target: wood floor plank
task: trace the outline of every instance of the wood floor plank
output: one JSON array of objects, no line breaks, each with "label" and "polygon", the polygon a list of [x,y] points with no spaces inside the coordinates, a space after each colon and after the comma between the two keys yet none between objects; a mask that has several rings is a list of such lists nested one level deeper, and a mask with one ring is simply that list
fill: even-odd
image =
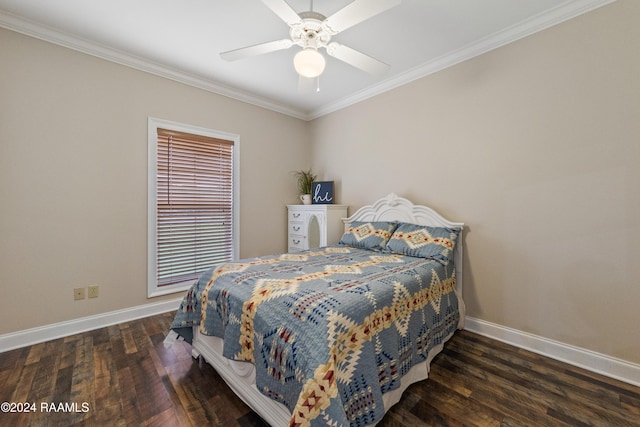
[{"label": "wood floor plank", "polygon": [[32,346],[31,347],[25,363],[27,365],[39,362],[45,347],[46,343],[40,343]]},{"label": "wood floor plank", "polygon": [[636,398],[625,395],[621,395],[621,409],[627,414],[631,414],[636,419],[640,420],[640,398]]},{"label": "wood floor plank", "polygon": [[129,425],[142,425],[144,421],[144,418],[137,403],[137,396],[131,373],[129,367],[125,367],[117,370],[117,378],[120,385],[120,398],[124,417]]},{"label": "wood floor plank", "polygon": [[25,402],[29,401],[31,397],[30,394],[31,387],[33,383],[35,375],[38,369],[37,365],[32,363],[32,364],[22,366],[20,370],[18,371],[19,375],[19,379],[16,384],[14,391],[9,401],[12,402]]},{"label": "wood floor plank", "polygon": [[457,393],[452,389],[448,387],[448,382],[441,382],[435,380],[424,384],[423,390],[420,394],[423,396],[419,403],[412,408],[411,412],[419,418],[424,418],[426,414],[432,415],[433,407],[437,407],[437,414],[441,417],[446,419],[452,423],[457,423],[468,426],[480,426],[495,427],[499,426],[502,416],[491,408],[486,407]]},{"label": "wood floor plank", "polygon": [[502,415],[503,419],[507,417],[522,423],[530,423],[544,417],[547,409],[544,405],[533,399],[524,392],[520,391],[520,385],[510,383],[467,364],[467,362],[461,362],[447,354],[443,354],[436,359],[440,369],[432,369],[430,375],[432,380],[451,385],[456,383],[455,388],[463,387],[472,390],[468,400],[477,402],[488,411]]},{"label": "wood floor plank", "polygon": [[418,404],[428,405],[428,403],[421,402],[421,396],[412,389],[414,388],[410,387],[406,391],[401,400],[393,407],[397,410],[390,414],[381,421],[377,426],[384,427],[393,427],[410,425],[417,427],[424,427],[436,425],[433,414],[437,411],[422,411],[420,418],[410,411]]},{"label": "wood floor plank", "polygon": [[[89,333],[84,333],[78,343],[76,349],[76,354],[71,387],[69,403],[87,403],[89,407],[95,410],[95,396],[93,358],[93,336]],[[72,423],[76,423],[81,422],[90,417],[89,412],[69,412],[69,418]]]},{"label": "wood floor plank", "polygon": [[171,380],[169,373],[168,372],[163,376],[162,380],[169,397],[172,403],[173,412],[177,423],[182,426],[188,426],[193,425],[190,421],[189,414],[184,408],[174,385]]},{"label": "wood floor plank", "polygon": [[51,402],[70,402],[70,395],[72,384],[73,379],[73,375],[74,365],[63,367],[58,369],[55,383],[53,393],[52,395],[45,398],[46,399],[50,399]]},{"label": "wood floor plank", "polygon": [[[0,400],[17,402],[88,402],[89,412],[62,411],[50,413],[0,414],[0,426],[178,426],[265,427],[265,423],[236,396],[209,365],[200,366],[191,356],[191,346],[181,341],[169,349],[164,348],[163,341],[172,321],[173,313],[165,313],[0,354]],[[640,426],[640,388],[575,367],[465,331],[458,331],[432,363],[429,379],[409,386],[401,399],[378,424],[382,427],[429,426],[499,426],[503,427]]]},{"label": "wood floor plank", "polygon": [[487,346],[483,347],[482,357],[486,357],[510,366],[517,371],[527,372],[535,378],[543,377],[545,381],[539,383],[535,380],[536,386],[556,395],[564,395],[567,388],[573,388],[579,400],[585,400],[600,405],[605,399],[611,404],[616,404],[619,400],[619,390],[589,380],[585,383],[581,381],[587,379],[566,369],[566,365],[553,363],[540,363],[542,357],[529,352],[523,353],[518,349],[505,351],[504,344],[501,349],[496,346]]},{"label": "wood floor plank", "polygon": [[127,323],[126,328],[121,329],[121,334],[125,349],[125,353],[129,354],[133,354],[137,352],[137,348],[135,344],[135,341],[133,337],[133,332],[129,328]]},{"label": "wood floor plank", "polygon": [[[566,366],[561,366],[550,362],[546,368],[540,368],[539,364],[531,365],[517,361],[493,352],[493,348],[487,347],[482,360],[478,360],[473,365],[481,365],[487,361],[491,360],[491,366],[485,365],[485,369],[504,371],[518,376],[519,379],[528,379],[530,386],[530,390],[536,394],[545,406],[549,408],[548,413],[559,419],[570,420],[575,423],[583,423],[587,424],[593,419],[601,420],[607,424],[619,426],[630,425],[619,409],[620,401],[620,393],[622,389],[596,382],[588,377],[580,376],[577,372],[577,368],[573,370],[574,375],[568,375]],[[573,397],[568,403],[558,399],[569,395]],[[518,382],[512,377],[508,377],[511,382]],[[499,363],[503,366],[498,367],[492,366]],[[538,379],[544,377],[544,382]]]},{"label": "wood floor plank", "polygon": [[24,367],[23,363],[29,352],[29,347],[10,351],[0,355],[0,366],[2,370],[2,375],[0,375],[2,379],[0,390],[0,402],[10,402],[15,397],[15,393]]},{"label": "wood floor plank", "polygon": [[96,404],[95,411],[95,418],[96,422],[105,424],[110,422],[114,425],[126,425],[124,414],[120,397],[120,383],[119,383],[110,343],[109,342],[95,346],[93,365],[94,367],[94,377],[95,399]]},{"label": "wood floor plank", "polygon": [[202,425],[203,422],[206,422],[206,417],[201,404],[197,403],[196,399],[191,398],[192,394],[190,388],[186,387],[182,380],[185,376],[190,368],[188,369],[184,366],[167,366],[167,377],[171,385],[172,395],[175,395],[172,400],[185,410],[186,417],[191,425]]},{"label": "wood floor plank", "polygon": [[[551,371],[544,377],[546,381],[539,381],[538,373],[525,369],[518,369],[509,364],[504,364],[499,359],[485,358],[479,358],[475,355],[457,353],[459,358],[465,363],[480,369],[488,375],[494,375],[492,383],[500,384],[503,388],[511,384],[515,385],[509,389],[509,396],[504,396],[517,403],[519,407],[527,405],[535,405],[536,412],[543,408],[548,415],[561,420],[571,420],[574,424],[587,423],[593,419],[599,419],[615,425],[628,425],[624,419],[619,417],[616,410],[602,405],[602,402],[590,401],[584,399],[580,388],[575,386],[564,386],[560,391],[554,387],[557,378]],[[568,395],[572,395],[572,399],[568,401],[560,399]]]},{"label": "wood floor plank", "polygon": [[[531,392],[532,382],[513,374],[507,367],[495,366],[481,358],[451,350],[441,356],[443,366],[448,367],[450,371],[459,371],[466,380],[465,386],[473,390],[471,397],[479,399],[486,404],[496,405],[495,409],[509,414],[516,419],[524,421],[537,419],[540,415],[545,413],[547,409],[546,403]],[[518,408],[517,413],[510,408]]]},{"label": "wood floor plank", "polygon": [[154,426],[173,427],[171,426],[180,427],[184,427],[185,425],[180,423],[180,420],[176,416],[174,408],[169,408],[164,411],[145,421],[144,426]]}]

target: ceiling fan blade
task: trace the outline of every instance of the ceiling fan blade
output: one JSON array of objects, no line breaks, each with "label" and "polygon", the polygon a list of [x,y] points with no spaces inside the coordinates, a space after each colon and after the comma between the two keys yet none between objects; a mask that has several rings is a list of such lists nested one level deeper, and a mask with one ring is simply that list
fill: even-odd
[{"label": "ceiling fan blade", "polygon": [[233,50],[221,53],[220,55],[224,60],[231,61],[259,55],[272,52],[274,51],[288,49],[293,45],[293,41],[289,39],[281,39],[283,40],[278,40],[255,45]]},{"label": "ceiling fan blade", "polygon": [[336,42],[332,42],[327,47],[327,54],[351,65],[359,69],[372,74],[380,74],[385,72],[389,67],[389,65],[349,47],[340,44]]},{"label": "ceiling fan blade", "polygon": [[327,18],[323,23],[324,28],[333,35],[338,33],[400,4],[402,0],[356,0]]},{"label": "ceiling fan blade", "polygon": [[289,4],[284,0],[262,0],[262,2],[285,22],[290,26],[301,22],[301,18]]}]

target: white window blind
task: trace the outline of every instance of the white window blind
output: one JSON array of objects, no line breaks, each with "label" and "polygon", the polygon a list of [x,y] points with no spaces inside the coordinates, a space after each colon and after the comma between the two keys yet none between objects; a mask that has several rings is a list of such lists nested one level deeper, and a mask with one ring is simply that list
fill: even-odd
[{"label": "white window blind", "polygon": [[233,141],[157,128],[157,165],[156,278],[158,287],[166,286],[193,280],[209,267],[233,260]]}]

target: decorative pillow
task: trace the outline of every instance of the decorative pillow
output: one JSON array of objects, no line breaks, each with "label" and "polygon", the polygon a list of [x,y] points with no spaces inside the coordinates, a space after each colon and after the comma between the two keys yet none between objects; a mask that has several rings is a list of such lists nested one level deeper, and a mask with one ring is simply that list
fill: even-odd
[{"label": "decorative pillow", "polygon": [[441,227],[432,227],[407,223],[400,223],[387,243],[385,250],[395,253],[415,257],[436,259],[446,265],[453,257],[453,252],[459,232],[458,230]]},{"label": "decorative pillow", "polygon": [[339,243],[353,247],[364,249],[382,251],[387,242],[393,233],[397,226],[397,222],[387,222],[383,221],[377,222],[366,222],[354,221],[344,233]]}]

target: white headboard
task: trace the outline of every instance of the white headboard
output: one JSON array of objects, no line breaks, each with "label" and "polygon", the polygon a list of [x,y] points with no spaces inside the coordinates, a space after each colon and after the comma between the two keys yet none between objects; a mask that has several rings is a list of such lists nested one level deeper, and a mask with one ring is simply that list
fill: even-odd
[{"label": "white headboard", "polygon": [[462,290],[463,246],[463,233],[464,223],[449,221],[427,206],[415,205],[412,202],[393,193],[391,193],[385,197],[378,200],[370,205],[363,206],[348,218],[344,218],[345,230],[353,221],[398,221],[436,227],[446,227],[460,230],[454,251],[454,259],[456,274],[456,285],[459,295],[462,296]]}]

